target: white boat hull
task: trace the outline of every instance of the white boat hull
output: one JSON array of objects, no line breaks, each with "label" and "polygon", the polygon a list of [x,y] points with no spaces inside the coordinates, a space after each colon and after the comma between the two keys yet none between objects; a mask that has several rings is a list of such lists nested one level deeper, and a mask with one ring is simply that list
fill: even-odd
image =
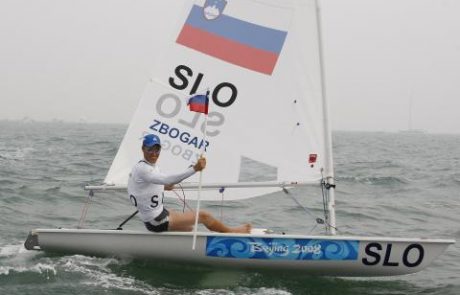
[{"label": "white boat hull", "polygon": [[222,268],[252,269],[300,272],[313,275],[344,276],[379,276],[400,275],[418,272],[427,266],[451,244],[456,242],[453,240],[364,237],[283,235],[267,234],[224,234],[208,232],[200,232],[197,236],[196,250],[192,249],[192,233],[175,232],[155,233],[141,231],[115,230],[57,229],[35,229],[29,236],[25,244],[27,249],[31,249],[63,253],[154,260],[205,265]]}]

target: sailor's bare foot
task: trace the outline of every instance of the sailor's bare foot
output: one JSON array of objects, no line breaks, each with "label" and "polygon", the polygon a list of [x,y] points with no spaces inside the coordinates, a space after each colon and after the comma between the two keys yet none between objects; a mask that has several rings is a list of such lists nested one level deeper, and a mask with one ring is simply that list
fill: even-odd
[{"label": "sailor's bare foot", "polygon": [[231,230],[232,233],[250,233],[252,228],[251,224],[245,224],[237,227],[233,227]]}]

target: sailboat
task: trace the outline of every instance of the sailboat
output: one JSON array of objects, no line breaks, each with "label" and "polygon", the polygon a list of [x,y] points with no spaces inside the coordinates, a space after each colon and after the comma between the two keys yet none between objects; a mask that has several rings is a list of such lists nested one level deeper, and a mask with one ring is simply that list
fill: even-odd
[{"label": "sailboat", "polygon": [[[205,147],[208,163],[200,182],[197,174],[182,184],[189,200],[221,201],[221,192],[225,191],[225,201],[257,197],[298,187],[310,186],[318,188],[318,197],[323,194],[325,202],[325,235],[279,234],[264,230],[256,230],[248,234],[205,232],[175,232],[153,233],[148,231],[87,229],[81,228],[33,229],[25,243],[26,249],[56,252],[123,257],[205,265],[213,267],[286,271],[316,275],[341,276],[383,276],[407,274],[423,270],[455,240],[446,239],[341,236],[336,233],[335,188],[331,140],[322,51],[320,9],[316,0],[200,0],[187,2],[175,26],[174,34],[155,68],[103,184],[85,187],[91,194],[99,192],[125,191],[130,170],[142,157],[140,146],[143,134],[157,134],[163,143],[160,164],[163,171],[179,171],[195,162]],[[202,114],[190,112],[186,106],[187,97],[209,88],[210,100],[206,136],[203,140],[204,120]],[[196,247],[192,248],[192,239],[196,236]]]},{"label": "sailboat", "polygon": [[413,135],[421,134],[425,134],[426,132],[425,130],[421,129],[414,129],[413,126],[412,121],[413,113],[412,108],[413,110],[413,101],[412,92],[411,90],[409,97],[408,124],[408,128],[404,130],[400,130],[400,134],[401,133],[408,135],[415,134]]}]

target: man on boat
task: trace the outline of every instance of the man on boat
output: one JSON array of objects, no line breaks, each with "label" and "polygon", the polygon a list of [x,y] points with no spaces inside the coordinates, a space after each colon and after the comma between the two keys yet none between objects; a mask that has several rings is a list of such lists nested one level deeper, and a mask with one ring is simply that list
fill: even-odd
[{"label": "man on boat", "polygon": [[[159,157],[161,150],[161,145],[160,138],[152,133],[144,137],[142,148],[144,159],[138,162],[133,168],[130,174],[128,182],[128,192],[131,202],[136,206],[139,211],[141,219],[149,231],[157,232],[170,231],[191,231],[195,222],[195,212],[190,211],[184,213],[164,208],[163,204],[164,190],[171,190],[178,183],[198,172],[203,170],[206,166],[206,159],[202,157],[192,166],[180,173],[167,175],[161,173],[156,163]],[[251,229],[251,224],[246,224],[236,227],[229,227],[224,224],[205,211],[200,211],[198,222],[206,226],[209,230],[218,232],[231,233],[249,233]]]}]

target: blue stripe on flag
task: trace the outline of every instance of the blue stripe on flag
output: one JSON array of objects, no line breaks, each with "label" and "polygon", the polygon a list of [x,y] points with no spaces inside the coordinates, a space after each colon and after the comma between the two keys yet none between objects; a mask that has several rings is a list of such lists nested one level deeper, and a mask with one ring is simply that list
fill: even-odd
[{"label": "blue stripe on flag", "polygon": [[256,48],[273,52],[278,54],[280,53],[287,35],[287,32],[262,26],[222,14],[218,18],[211,21],[205,19],[202,7],[194,5],[185,23],[192,26],[234,41]]}]

